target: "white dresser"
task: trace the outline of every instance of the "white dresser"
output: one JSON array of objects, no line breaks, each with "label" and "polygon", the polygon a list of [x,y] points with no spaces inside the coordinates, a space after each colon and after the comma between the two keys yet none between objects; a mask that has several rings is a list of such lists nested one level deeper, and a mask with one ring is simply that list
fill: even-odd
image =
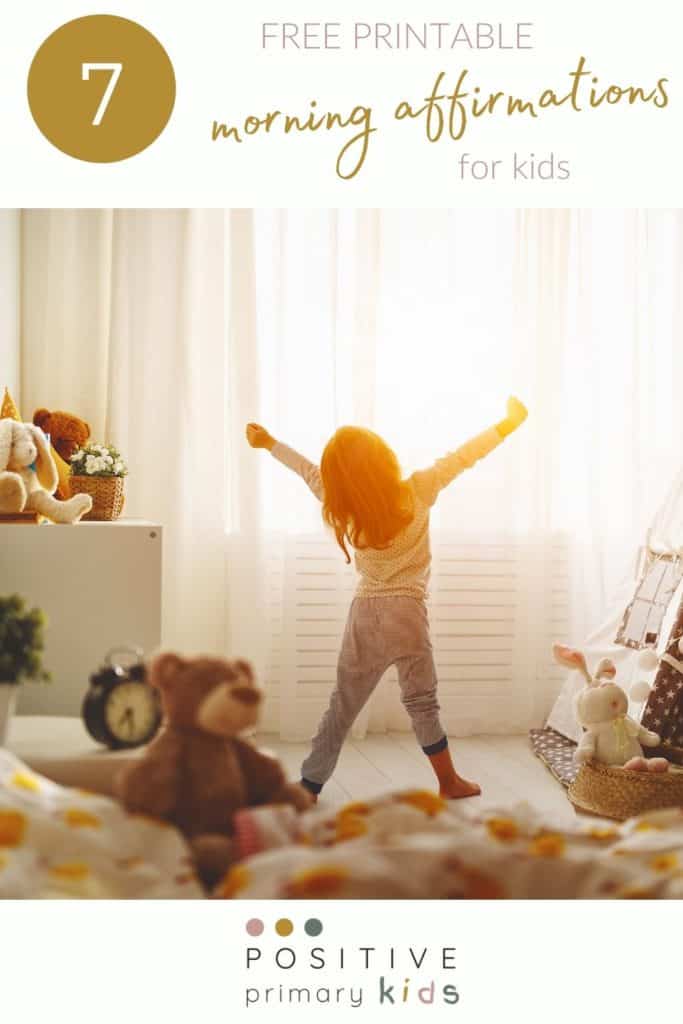
[{"label": "white dresser", "polygon": [[108,649],[118,646],[136,646],[148,653],[159,647],[161,636],[162,528],[159,524],[136,520],[120,520],[113,523],[82,523],[72,526],[0,524],[0,595],[19,594],[32,606],[42,607],[48,618],[44,664],[53,677],[50,684],[25,684],[21,689],[17,713],[40,715],[78,715],[90,673],[100,666]]}]

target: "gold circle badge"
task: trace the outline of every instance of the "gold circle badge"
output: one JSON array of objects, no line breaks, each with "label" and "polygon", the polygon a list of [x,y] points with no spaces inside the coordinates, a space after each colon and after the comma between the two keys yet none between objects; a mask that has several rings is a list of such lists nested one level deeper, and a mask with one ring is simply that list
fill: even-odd
[{"label": "gold circle badge", "polygon": [[176,86],[173,66],[164,48],[154,36],[140,24],[118,16],[96,15],[79,18],[62,25],[45,40],[35,55],[28,76],[28,100],[32,115],[42,134],[59,150],[79,160],[104,163],[124,160],[144,150],[159,136],[168,122],[175,102]]}]

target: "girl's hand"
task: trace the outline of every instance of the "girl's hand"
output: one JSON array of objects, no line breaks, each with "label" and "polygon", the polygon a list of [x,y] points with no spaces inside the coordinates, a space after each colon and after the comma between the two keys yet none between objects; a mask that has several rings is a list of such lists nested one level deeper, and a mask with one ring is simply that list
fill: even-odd
[{"label": "girl's hand", "polygon": [[263,426],[255,423],[249,423],[246,428],[246,437],[249,444],[252,448],[264,448],[271,451],[276,441]]},{"label": "girl's hand", "polygon": [[528,415],[527,409],[521,401],[512,395],[508,400],[507,405],[507,417],[495,426],[501,438],[505,438],[518,428],[526,419]]},{"label": "girl's hand", "polygon": [[522,402],[514,396],[508,398],[507,407],[507,418],[513,429],[517,429],[528,417],[528,411]]}]

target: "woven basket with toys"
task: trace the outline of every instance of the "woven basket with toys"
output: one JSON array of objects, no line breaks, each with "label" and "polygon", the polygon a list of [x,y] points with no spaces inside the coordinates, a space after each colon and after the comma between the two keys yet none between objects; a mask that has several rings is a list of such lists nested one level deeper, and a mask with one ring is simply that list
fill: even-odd
[{"label": "woven basket with toys", "polygon": [[[575,705],[577,719],[584,731],[573,757],[580,769],[568,792],[569,798],[577,809],[604,817],[620,820],[662,808],[683,805],[683,769],[671,764],[669,759],[658,756],[644,757],[643,747],[654,753],[661,749],[661,737],[628,715],[629,700],[625,691],[615,682],[616,668],[608,658],[600,662],[593,677],[589,672],[582,652],[557,644],[553,648],[555,659],[566,667],[579,671],[587,683],[577,695]],[[632,688],[631,695],[637,701],[645,699],[642,685],[638,683]]]},{"label": "woven basket with toys", "polygon": [[576,778],[569,789],[569,798],[577,809],[601,816],[621,821],[648,812],[673,806],[683,806],[683,769],[670,766],[669,770],[661,772],[647,771],[631,771],[619,766],[613,766],[591,761],[581,766]]}]

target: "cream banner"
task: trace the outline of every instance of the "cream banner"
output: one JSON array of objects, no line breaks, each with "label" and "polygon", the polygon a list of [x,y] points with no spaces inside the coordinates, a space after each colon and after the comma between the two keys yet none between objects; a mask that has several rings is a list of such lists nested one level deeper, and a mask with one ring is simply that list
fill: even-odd
[{"label": "cream banner", "polygon": [[254,205],[511,206],[678,205],[682,175],[681,132],[680,9],[666,0],[648,4],[579,0],[571,5],[490,0],[486,3],[406,0],[314,3],[304,0],[238,5],[219,0],[197,0],[190,6],[157,0],[121,0],[99,14],[76,0],[44,0],[16,8],[0,39],[4,137],[3,198],[5,205]]}]

